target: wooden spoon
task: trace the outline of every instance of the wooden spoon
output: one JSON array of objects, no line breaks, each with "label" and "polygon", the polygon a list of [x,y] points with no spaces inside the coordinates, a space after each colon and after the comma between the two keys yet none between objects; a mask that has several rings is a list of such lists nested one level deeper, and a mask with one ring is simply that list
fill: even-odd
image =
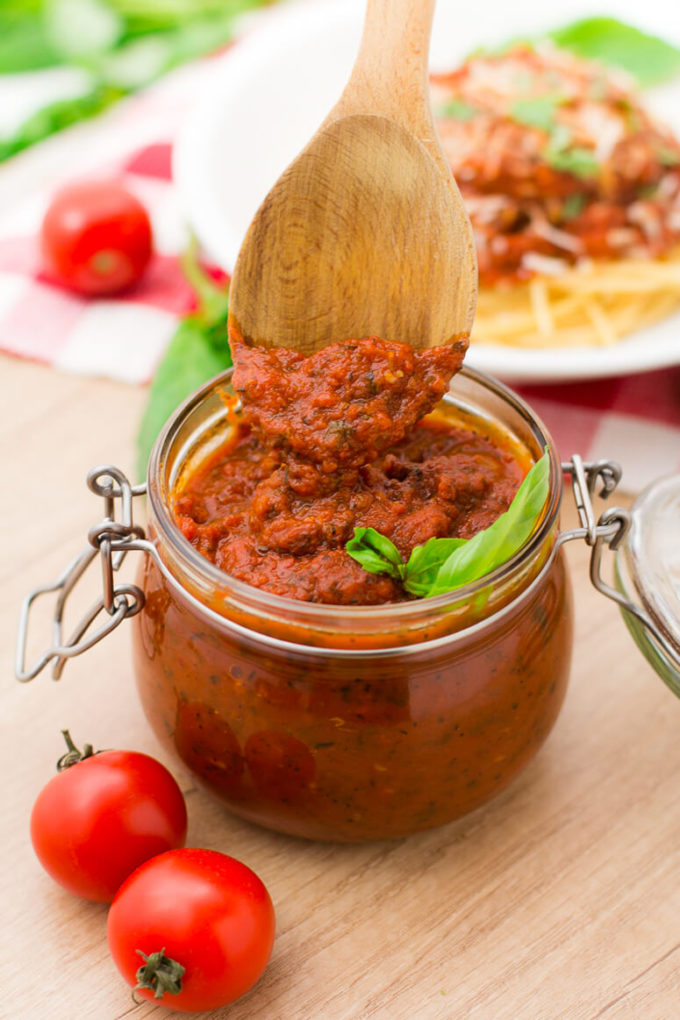
[{"label": "wooden spoon", "polygon": [[419,349],[445,344],[471,329],[477,294],[477,267],[470,221],[434,130],[428,90],[428,52],[435,0],[368,0],[360,49],[349,81],[341,97],[311,141],[278,180],[261,205],[243,241],[231,283],[230,322],[250,344],[292,348],[309,355],[335,340],[373,335],[408,343]]}]

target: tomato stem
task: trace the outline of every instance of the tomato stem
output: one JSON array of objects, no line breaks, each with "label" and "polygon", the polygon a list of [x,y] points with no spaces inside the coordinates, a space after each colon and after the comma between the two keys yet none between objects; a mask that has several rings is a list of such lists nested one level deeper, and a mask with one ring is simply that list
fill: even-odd
[{"label": "tomato stem", "polygon": [[67,745],[68,751],[57,761],[57,771],[62,771],[83,760],[94,755],[93,745],[85,743],[82,753],[74,744],[68,729],[61,731]]},{"label": "tomato stem", "polygon": [[179,994],[182,989],[181,979],[185,972],[185,968],[178,962],[165,956],[165,947],[159,951],[147,955],[141,950],[135,950],[146,961],[136,972],[137,984],[133,990],[153,990],[155,999],[161,999],[166,992],[170,994]]},{"label": "tomato stem", "polygon": [[197,302],[197,316],[204,326],[209,326],[217,319],[221,319],[226,313],[227,299],[227,291],[222,287],[218,286],[215,282],[202,267],[199,260],[199,246],[196,237],[191,234],[186,248],[180,257],[180,264],[185,277],[196,294]]}]

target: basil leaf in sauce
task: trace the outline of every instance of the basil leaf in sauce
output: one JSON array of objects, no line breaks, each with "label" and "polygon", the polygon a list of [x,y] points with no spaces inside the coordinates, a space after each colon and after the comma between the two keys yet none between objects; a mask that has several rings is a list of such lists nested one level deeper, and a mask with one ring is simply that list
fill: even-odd
[{"label": "basil leaf in sauce", "polygon": [[391,540],[371,527],[354,528],[354,536],[346,543],[345,550],[368,572],[379,574],[385,574],[398,579],[403,579],[405,568],[401,555]]},{"label": "basil leaf in sauce", "polygon": [[419,596],[427,596],[438,575],[440,569],[456,549],[466,544],[466,540],[461,538],[431,538],[424,545],[416,546],[412,551],[406,567],[406,577],[404,583],[405,588],[412,594]]},{"label": "basil leaf in sauce", "polygon": [[354,536],[346,545],[346,551],[369,572],[386,574],[403,581],[405,590],[416,596],[425,597],[447,593],[481,578],[506,562],[522,547],[530,536],[541,514],[548,496],[550,463],[547,449],[526,475],[507,511],[498,517],[494,523],[468,540],[460,538],[432,538],[423,545],[415,547],[405,566],[399,552],[391,541],[372,528],[355,528]]},{"label": "basil leaf in sauce", "polygon": [[433,595],[443,594],[481,578],[506,562],[523,546],[531,534],[542,511],[548,495],[550,462],[547,450],[528,472],[507,511],[498,517],[495,522],[454,550],[440,568],[428,594]]}]

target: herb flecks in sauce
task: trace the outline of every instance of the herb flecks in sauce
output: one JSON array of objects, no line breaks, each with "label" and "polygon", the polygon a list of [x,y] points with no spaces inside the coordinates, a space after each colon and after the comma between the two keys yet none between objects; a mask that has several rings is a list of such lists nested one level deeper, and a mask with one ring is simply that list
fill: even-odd
[{"label": "herb flecks in sauce", "polygon": [[317,465],[328,474],[344,467],[359,468],[405,437],[420,418],[432,410],[447,390],[449,380],[461,366],[467,347],[467,338],[458,338],[454,343],[419,352],[406,344],[371,337],[334,343],[308,358],[291,349],[249,347],[238,336],[230,335],[234,363],[234,386],[243,401],[245,423],[268,445],[278,447]]},{"label": "herb flecks in sauce", "polygon": [[409,595],[399,577],[367,572],[344,548],[357,528],[372,528],[387,536],[404,560],[431,539],[469,539],[489,526],[508,508],[528,466],[501,434],[483,434],[439,414],[427,417],[447,389],[451,375],[460,367],[467,344],[465,337],[448,347],[418,352],[404,344],[371,338],[336,342],[308,359],[290,350],[250,348],[236,335],[231,337],[235,365],[234,385],[243,403],[242,421],[235,434],[192,475],[175,499],[175,516],[185,535],[199,551],[228,574],[274,594],[315,602],[366,605],[405,600]]}]

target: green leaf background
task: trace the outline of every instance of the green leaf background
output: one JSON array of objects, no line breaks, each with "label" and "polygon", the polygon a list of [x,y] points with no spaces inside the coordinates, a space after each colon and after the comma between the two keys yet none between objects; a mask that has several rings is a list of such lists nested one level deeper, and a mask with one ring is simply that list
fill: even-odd
[{"label": "green leaf background", "polygon": [[228,291],[226,285],[220,287],[203,270],[198,261],[197,245],[194,238],[182,259],[184,274],[193,287],[198,301],[197,311],[180,323],[157,369],[151,384],[147,404],[137,433],[137,476],[140,481],[145,477],[150,452],[157,437],[169,417],[186,398],[207,381],[232,365],[227,329],[228,309]]},{"label": "green leaf background", "polygon": [[61,65],[80,67],[89,73],[90,87],[79,96],[48,104],[21,124],[12,134],[0,138],[0,160],[6,159],[71,125],[99,114],[114,102],[148,84],[170,69],[198,56],[214,51],[231,40],[238,16],[251,9],[264,5],[270,0],[0,0],[0,74],[42,70]]}]

